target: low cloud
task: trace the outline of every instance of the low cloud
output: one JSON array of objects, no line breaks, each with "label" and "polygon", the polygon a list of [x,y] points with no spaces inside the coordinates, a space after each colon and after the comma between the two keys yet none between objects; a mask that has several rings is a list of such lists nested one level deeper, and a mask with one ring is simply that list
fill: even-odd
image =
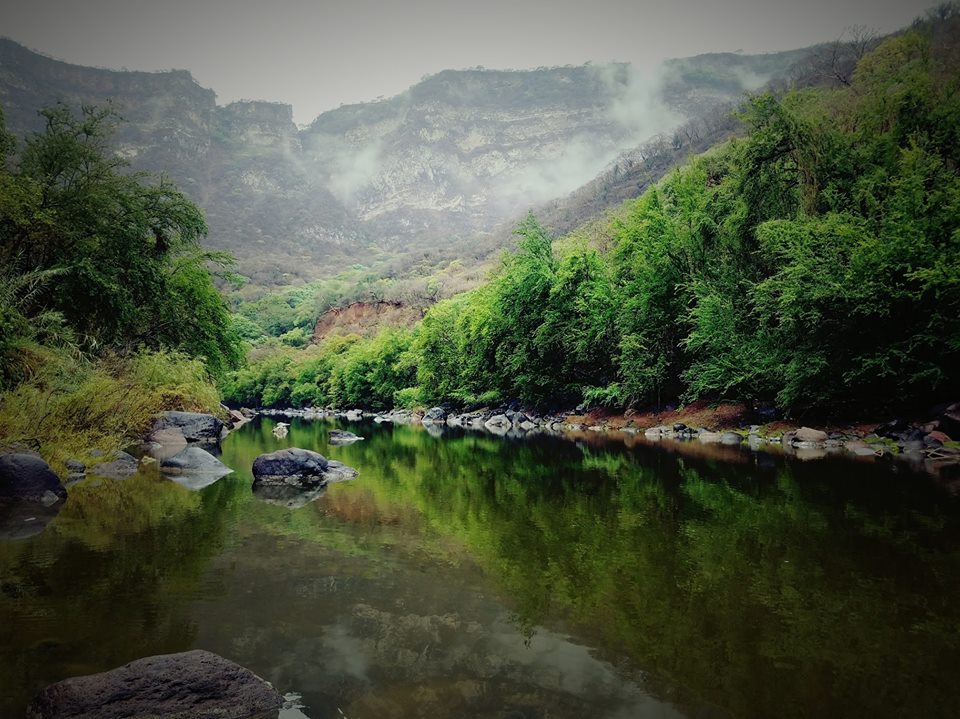
[{"label": "low cloud", "polygon": [[612,64],[597,68],[602,80],[608,86],[613,98],[607,113],[610,120],[620,126],[632,145],[645,141],[655,135],[669,130],[679,125],[685,119],[682,115],[668,107],[662,100],[664,73],[662,65],[651,68],[643,68],[633,65]]},{"label": "low cloud", "polygon": [[353,204],[363,190],[370,186],[383,169],[383,154],[382,141],[377,139],[364,146],[340,146],[329,161],[330,177],[328,187],[340,201],[348,205]]}]

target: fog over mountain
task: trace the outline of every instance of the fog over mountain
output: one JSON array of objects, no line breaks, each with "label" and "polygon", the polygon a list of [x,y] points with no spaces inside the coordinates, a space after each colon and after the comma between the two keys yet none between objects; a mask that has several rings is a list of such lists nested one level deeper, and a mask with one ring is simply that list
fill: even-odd
[{"label": "fog over mountain", "polygon": [[293,105],[295,123],[308,124],[320,113],[340,106],[399,94],[426,76],[444,70],[481,66],[497,69],[627,62],[649,70],[664,59],[736,50],[753,54],[806,46],[834,39],[845,27],[862,24],[884,33],[903,27],[933,3],[929,0],[683,0],[656,2],[649,0],[489,0],[479,3],[468,0],[417,0],[413,2],[358,0],[349,3],[324,0],[168,0],[162,3],[125,0],[33,0],[28,3],[6,3],[0,33],[34,49],[75,64],[130,70],[188,69],[202,86],[215,89],[222,105],[242,99],[279,101]]},{"label": "fog over mountain", "polygon": [[201,87],[186,71],[149,73],[88,68],[56,61],[7,40],[0,42],[0,98],[10,129],[20,136],[42,128],[37,109],[60,101],[71,105],[113,103],[125,121],[117,128],[116,149],[137,169],[166,173],[206,210],[210,227],[209,246],[232,250],[240,260],[240,270],[266,285],[319,276],[353,263],[425,252],[448,258],[484,249],[483,236],[528,208],[567,193],[592,179],[623,151],[785,73],[804,54],[799,51],[761,55],[720,54],[666,62],[647,73],[625,63],[544,68],[528,71],[446,70],[430,76],[395,97],[336,108],[298,130],[290,105],[252,101],[217,105],[215,91]]}]

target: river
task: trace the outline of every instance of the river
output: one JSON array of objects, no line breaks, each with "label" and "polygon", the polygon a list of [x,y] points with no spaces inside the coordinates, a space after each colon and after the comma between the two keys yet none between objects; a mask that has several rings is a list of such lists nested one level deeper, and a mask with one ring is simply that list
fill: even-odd
[{"label": "river", "polygon": [[[830,459],[812,462],[733,451],[722,459],[673,453],[657,447],[539,437],[520,441],[458,431],[437,438],[419,427],[293,420],[287,437],[276,439],[271,418],[260,418],[225,439],[221,459],[236,472],[196,491],[159,476],[154,465],[125,481],[87,479],[71,488],[61,512],[36,536],[0,543],[0,717],[22,717],[33,693],[64,677],[103,671],[143,656],[203,647],[249,667],[285,693],[298,693],[302,707],[281,712],[284,717],[406,718],[855,717],[960,717],[960,505],[926,476],[891,466]],[[360,470],[358,479],[329,486],[324,495],[296,509],[260,500],[251,492],[251,464],[258,454],[289,446],[311,448]],[[327,446],[327,431],[338,425],[368,438],[351,446]]]}]

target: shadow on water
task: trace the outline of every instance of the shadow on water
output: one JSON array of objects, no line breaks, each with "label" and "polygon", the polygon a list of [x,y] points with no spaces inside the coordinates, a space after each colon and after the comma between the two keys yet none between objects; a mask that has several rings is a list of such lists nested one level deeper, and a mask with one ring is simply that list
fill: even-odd
[{"label": "shadow on water", "polygon": [[[148,471],[124,482],[84,483],[71,488],[67,503],[41,535],[0,545],[0,716],[19,716],[35,690],[64,677],[108,669],[140,656],[205,647],[249,667],[285,692],[297,691],[308,717],[408,717],[941,716],[960,715],[960,691],[952,677],[960,652],[960,511],[928,478],[840,460],[805,463],[774,456],[757,458],[677,455],[668,448],[564,441],[548,437],[515,440],[453,430],[438,438],[417,427],[293,420],[285,438],[273,435],[274,420],[263,417],[228,437],[220,459],[236,472],[193,492]],[[250,468],[256,455],[290,445],[313,449],[360,470],[360,476],[303,500],[254,496]],[[367,438],[350,446],[329,446],[326,433],[336,425]]]}]

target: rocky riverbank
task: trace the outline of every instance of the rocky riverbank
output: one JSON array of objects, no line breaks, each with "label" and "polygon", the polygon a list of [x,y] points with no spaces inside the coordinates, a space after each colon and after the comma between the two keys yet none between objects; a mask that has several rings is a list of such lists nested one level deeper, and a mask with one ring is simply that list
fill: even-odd
[{"label": "rocky riverbank", "polygon": [[448,428],[460,428],[513,438],[548,433],[579,439],[592,436],[624,439],[631,442],[669,443],[676,445],[713,445],[781,453],[807,460],[836,456],[848,456],[863,459],[896,459],[935,474],[949,468],[960,468],[960,424],[960,403],[949,404],[932,411],[928,418],[900,418],[880,423],[858,422],[825,424],[816,428],[781,420],[760,424],[747,422],[750,414],[744,405],[724,404],[714,406],[698,403],[682,409],[653,413],[612,414],[603,412],[567,412],[544,414],[512,407],[501,407],[459,412],[440,406],[422,410],[395,409],[387,412],[370,412],[357,409],[339,410],[310,408],[259,410],[262,414],[310,419],[333,418],[356,422],[365,420],[377,423],[419,424],[432,434],[440,435]]}]

